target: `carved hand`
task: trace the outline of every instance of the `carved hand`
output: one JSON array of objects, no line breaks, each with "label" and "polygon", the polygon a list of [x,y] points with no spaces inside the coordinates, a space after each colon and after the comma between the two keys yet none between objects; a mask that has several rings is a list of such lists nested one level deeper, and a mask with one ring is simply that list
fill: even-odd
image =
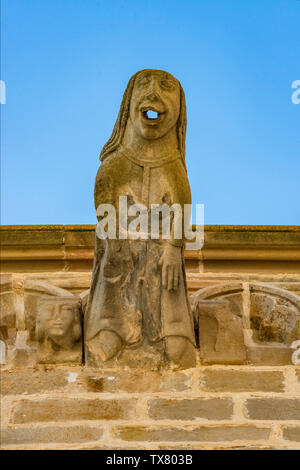
[{"label": "carved hand", "polygon": [[168,244],[166,244],[163,254],[160,259],[159,264],[162,269],[162,282],[163,288],[167,288],[169,291],[173,289],[173,290],[177,290],[180,278],[180,272],[182,263],[181,256],[181,248]]}]

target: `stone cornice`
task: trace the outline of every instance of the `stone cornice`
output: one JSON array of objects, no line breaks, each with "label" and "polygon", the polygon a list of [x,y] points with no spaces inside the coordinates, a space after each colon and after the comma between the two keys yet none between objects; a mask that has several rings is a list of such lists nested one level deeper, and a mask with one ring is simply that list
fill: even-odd
[{"label": "stone cornice", "polygon": [[[300,273],[300,226],[276,226],[206,225],[204,233],[204,246],[202,250],[185,252],[186,263],[188,272],[254,272],[281,272]],[[94,253],[94,233],[95,225],[13,225],[11,226],[2,226],[0,230],[1,240],[1,258],[2,272],[80,271],[91,271]]]}]

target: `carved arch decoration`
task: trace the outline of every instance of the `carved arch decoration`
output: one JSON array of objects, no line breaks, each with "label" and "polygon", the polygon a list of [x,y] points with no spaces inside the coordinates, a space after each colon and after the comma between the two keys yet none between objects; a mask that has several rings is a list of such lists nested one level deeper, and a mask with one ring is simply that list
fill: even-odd
[{"label": "carved arch decoration", "polygon": [[[200,352],[203,363],[237,363],[252,362],[246,357],[253,346],[261,347],[285,349],[285,356],[290,357],[289,349],[294,340],[300,340],[300,298],[294,293],[282,288],[267,283],[234,281],[214,285],[201,289],[189,297],[195,321],[195,325],[198,332]],[[269,349],[269,354],[273,354]]]}]

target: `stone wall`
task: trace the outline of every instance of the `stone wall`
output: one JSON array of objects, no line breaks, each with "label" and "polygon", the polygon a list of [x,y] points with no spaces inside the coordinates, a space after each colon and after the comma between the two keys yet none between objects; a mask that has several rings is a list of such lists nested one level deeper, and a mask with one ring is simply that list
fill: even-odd
[{"label": "stone wall", "polygon": [[300,289],[300,227],[269,227],[209,226],[205,228],[205,245],[200,252],[185,252],[189,292],[201,300],[203,308],[209,303],[229,302],[230,311],[239,319],[246,349],[245,359],[235,364],[218,364],[216,357],[209,361],[204,350],[198,350],[197,367],[186,370],[165,370],[95,369],[85,366],[66,366],[36,365],[34,361],[34,345],[30,337],[36,298],[42,293],[49,295],[75,295],[85,299],[90,284],[94,241],[94,226],[3,226],[1,230],[1,334],[7,346],[7,364],[2,366],[1,377],[1,443],[2,448],[147,449],[166,449],[281,448],[300,449],[300,365],[293,365],[291,344],[294,330],[287,328],[288,320],[299,321]]},{"label": "stone wall", "polygon": [[78,449],[226,449],[231,448],[300,449],[300,367],[291,366],[271,367],[227,366],[199,367],[183,371],[158,373],[149,371],[143,374],[130,371],[103,371],[80,368],[14,369],[2,371],[2,449],[61,449],[65,448]]}]

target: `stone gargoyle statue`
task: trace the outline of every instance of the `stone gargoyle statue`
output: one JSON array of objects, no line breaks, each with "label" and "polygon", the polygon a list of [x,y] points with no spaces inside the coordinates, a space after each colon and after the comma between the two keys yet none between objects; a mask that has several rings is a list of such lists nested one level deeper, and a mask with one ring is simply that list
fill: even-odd
[{"label": "stone gargoyle statue", "polygon": [[[148,348],[157,349],[164,365],[175,364],[183,368],[194,367],[196,360],[194,322],[188,299],[184,260],[184,237],[178,238],[174,236],[174,217],[171,221],[170,238],[165,238],[160,235],[158,239],[151,238],[150,232],[138,239],[122,236],[102,238],[96,234],[94,264],[90,292],[85,315],[85,355],[88,364],[101,366],[111,360],[121,360],[128,350],[135,350],[134,356],[148,360],[142,353]],[[167,72],[159,70],[141,70],[131,77],[124,94],[117,120],[110,138],[103,148],[100,156],[101,164],[96,177],[94,196],[98,222],[103,219],[98,207],[112,205],[115,209],[118,228],[123,228],[120,215],[120,202],[126,195],[126,208],[130,217],[130,206],[137,204],[150,209],[155,205],[167,204],[170,208],[175,203],[183,209],[185,204],[191,204],[191,195],[185,161],[186,108],[184,92],[179,81]]]},{"label": "stone gargoyle statue", "polygon": [[37,359],[37,363],[52,364],[59,364],[63,363],[78,364],[82,364],[82,339],[81,308],[80,299],[75,297],[45,297],[40,298],[38,304],[35,335],[38,342]]}]

